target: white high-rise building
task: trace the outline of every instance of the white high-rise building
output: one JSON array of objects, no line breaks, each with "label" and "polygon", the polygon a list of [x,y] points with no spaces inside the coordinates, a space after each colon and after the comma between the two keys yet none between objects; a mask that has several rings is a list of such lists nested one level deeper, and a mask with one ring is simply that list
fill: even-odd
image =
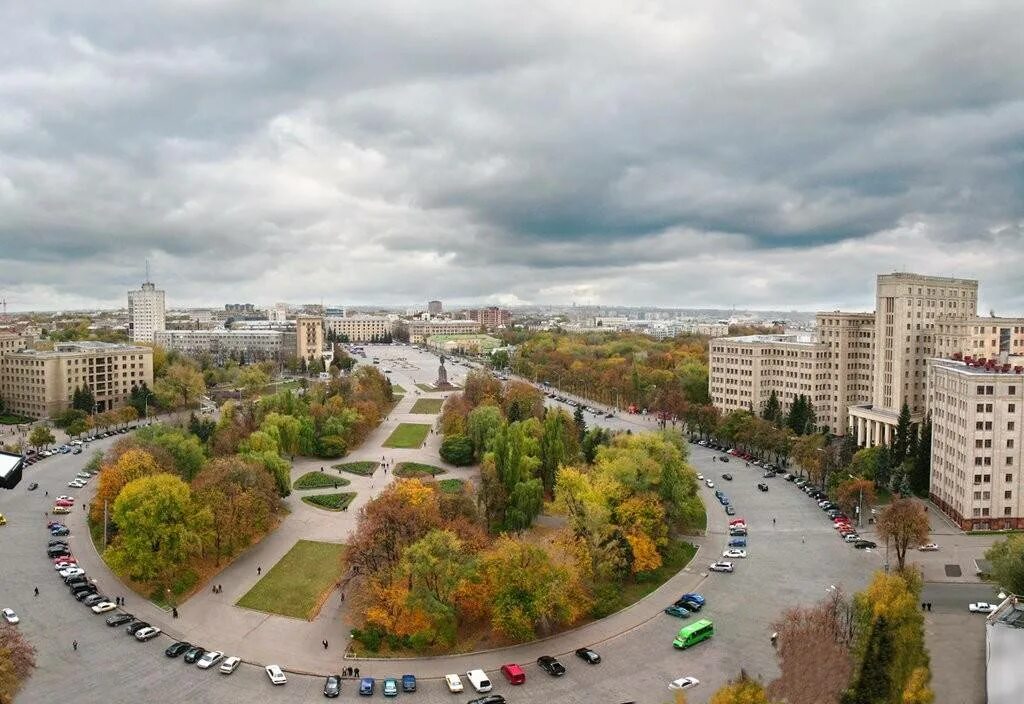
[{"label": "white high-rise building", "polygon": [[153,342],[154,332],[165,330],[166,324],[165,291],[157,290],[152,282],[146,281],[139,290],[129,290],[128,295],[129,335],[132,342]]}]

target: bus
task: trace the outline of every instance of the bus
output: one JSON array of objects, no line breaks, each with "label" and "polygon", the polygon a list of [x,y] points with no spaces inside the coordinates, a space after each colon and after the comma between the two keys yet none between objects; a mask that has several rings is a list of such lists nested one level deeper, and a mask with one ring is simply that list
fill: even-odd
[{"label": "bus", "polygon": [[700,619],[680,629],[676,637],[673,642],[673,646],[678,649],[685,649],[712,637],[714,633],[714,626],[712,621],[708,619]]}]

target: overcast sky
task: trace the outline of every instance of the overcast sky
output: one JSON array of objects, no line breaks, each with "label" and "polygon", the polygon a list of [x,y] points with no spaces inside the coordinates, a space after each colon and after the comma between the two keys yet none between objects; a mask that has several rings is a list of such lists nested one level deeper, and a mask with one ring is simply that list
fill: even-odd
[{"label": "overcast sky", "polygon": [[875,273],[897,270],[978,278],[985,312],[1024,313],[1024,5],[1020,0],[793,1],[789,0],[519,2],[206,0],[0,2],[0,292],[14,309],[125,305],[126,289],[142,282],[145,258],[172,306],[241,302],[420,303],[429,299],[484,303],[604,303],[793,309],[872,308]]}]

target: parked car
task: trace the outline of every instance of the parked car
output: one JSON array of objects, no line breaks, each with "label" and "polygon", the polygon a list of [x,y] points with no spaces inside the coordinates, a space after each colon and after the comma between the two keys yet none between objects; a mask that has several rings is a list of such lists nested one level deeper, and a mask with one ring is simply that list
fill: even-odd
[{"label": "parked car", "polygon": [[735,515],[736,512],[734,507],[730,504],[725,505],[725,511],[727,515]]},{"label": "parked car", "polygon": [[328,698],[335,698],[339,696],[341,691],[341,676],[333,674],[326,677],[323,691],[323,695]]},{"label": "parked car", "polygon": [[473,699],[468,702],[468,704],[506,704],[506,699],[501,695],[497,694],[493,694],[482,697]]},{"label": "parked car", "polygon": [[508,663],[501,666],[500,670],[511,685],[517,685],[524,684],[526,680],[526,675],[521,666],[515,663]]},{"label": "parked car", "polygon": [[20,621],[20,619],[16,613],[10,608],[5,608],[0,610],[0,614],[8,624],[18,624]]},{"label": "parked car", "polygon": [[415,692],[417,688],[417,681],[415,676],[411,674],[404,674],[401,679],[402,691],[405,693]]},{"label": "parked car", "polygon": [[142,642],[148,641],[158,636],[162,632],[160,628],[151,626],[138,631],[134,634],[136,639]]},{"label": "parked car", "polygon": [[918,547],[918,551],[937,551],[940,549],[938,544],[933,543],[928,543]]},{"label": "parked car", "polygon": [[566,671],[565,667],[554,657],[545,655],[538,658],[536,663],[548,674],[557,677],[564,675]]},{"label": "parked car", "polygon": [[985,602],[978,602],[969,604],[969,611],[973,613],[980,613],[989,614],[994,612],[997,608],[997,606],[993,604]]},{"label": "parked car", "polygon": [[728,546],[732,548],[745,548],[747,544],[746,538],[733,538],[728,541]]},{"label": "parked car", "polygon": [[265,670],[268,677],[273,685],[284,685],[287,681],[285,674],[277,664],[266,665]]},{"label": "parked car", "polygon": [[234,656],[232,656],[225,659],[220,665],[219,670],[222,674],[230,674],[234,672],[241,663],[241,658]]},{"label": "parked car", "polygon": [[480,693],[485,693],[491,691],[492,685],[485,672],[481,668],[467,671],[466,676],[473,688]]},{"label": "parked car", "polygon": [[852,544],[855,548],[860,549],[872,548],[872,549],[877,547],[877,544],[875,542],[868,540],[860,540]]},{"label": "parked car", "polygon": [[463,690],[463,685],[459,676],[459,675],[453,673],[445,675],[445,682],[448,688],[451,693],[461,693]]},{"label": "parked car", "polygon": [[575,654],[589,664],[594,665],[598,664],[602,661],[600,655],[590,648],[583,647],[576,650]]},{"label": "parked car", "polygon": [[665,608],[663,613],[679,618],[687,618],[692,614],[689,610],[683,606],[677,605],[672,605]]},{"label": "parked car", "polygon": [[734,548],[730,548],[723,552],[723,557],[736,559],[737,558],[747,558],[747,551],[744,549]]},{"label": "parked car", "polygon": [[394,697],[398,696],[398,683],[396,679],[392,678],[386,678],[382,684],[382,692],[385,697]]},{"label": "parked car", "polygon": [[194,646],[190,643],[185,641],[180,641],[170,645],[165,650],[165,656],[172,658],[176,658],[188,652]]},{"label": "parked car", "polygon": [[200,658],[204,656],[206,652],[202,647],[193,645],[184,655],[183,661],[189,664],[195,664]]},{"label": "parked car", "polygon": [[33,491],[37,489],[39,484],[35,482],[31,482],[27,487],[28,492],[29,491]]},{"label": "parked car", "polygon": [[721,572],[730,573],[734,572],[734,567],[732,562],[726,561],[718,561],[711,564],[709,568],[712,571],[717,572]]},{"label": "parked car", "polygon": [[360,679],[359,688],[359,694],[363,696],[372,696],[375,690],[375,679],[371,677],[364,677]]},{"label": "parked car", "polygon": [[150,627],[149,623],[142,621],[134,621],[125,628],[127,634],[134,635],[139,631]]},{"label": "parked car", "polygon": [[134,619],[133,615],[128,613],[121,613],[110,616],[106,620],[108,627],[117,627],[132,622]]},{"label": "parked car", "polygon": [[694,677],[684,677],[675,680],[670,683],[668,688],[671,690],[684,690],[692,688],[699,685],[699,680]]},{"label": "parked car", "polygon": [[733,479],[732,475],[728,473],[725,473],[721,475],[724,480],[730,481]]},{"label": "parked car", "polygon": [[760,491],[764,492],[768,492],[769,488],[767,484],[765,483],[759,483],[757,486]]},{"label": "parked car", "polygon": [[223,652],[219,651],[208,651],[195,663],[199,669],[208,669],[218,663],[223,657]]}]

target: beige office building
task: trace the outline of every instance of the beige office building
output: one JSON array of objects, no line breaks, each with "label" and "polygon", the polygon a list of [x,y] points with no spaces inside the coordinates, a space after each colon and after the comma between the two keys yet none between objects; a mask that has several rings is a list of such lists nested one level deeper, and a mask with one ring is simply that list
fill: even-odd
[{"label": "beige office building", "polygon": [[324,323],[323,318],[316,316],[297,316],[296,321],[296,345],[295,352],[296,358],[309,360],[321,356],[324,348]]},{"label": "beige office building", "polygon": [[437,319],[433,320],[413,320],[408,323],[409,341],[413,344],[424,344],[428,337],[436,335],[450,335],[476,333],[480,331],[480,323],[472,320],[458,320]]},{"label": "beige office building", "polygon": [[1024,454],[1024,357],[1006,357],[1007,361],[936,359],[929,360],[927,395],[932,424],[932,445],[930,498],[943,512],[963,529],[1024,529],[1024,475],[1021,470]]},{"label": "beige office building", "polygon": [[144,383],[153,386],[152,349],[147,347],[97,342],[58,343],[52,351],[23,350],[4,355],[0,360],[0,391],[10,412],[36,418],[49,418],[70,407],[74,390],[88,386],[96,399],[96,411],[101,412],[124,405],[133,387]]},{"label": "beige office building", "polygon": [[360,315],[353,315],[344,317],[326,317],[325,322],[325,327],[328,332],[339,338],[352,342],[361,342],[380,341],[392,333],[392,321],[384,316]]},{"label": "beige office building", "polygon": [[28,339],[24,336],[16,333],[9,333],[5,332],[0,334],[0,356],[20,351],[26,348]]},{"label": "beige office building", "polygon": [[191,357],[198,357],[208,355],[219,361],[230,359],[247,362],[262,361],[282,361],[296,353],[296,334],[289,331],[240,329],[236,330],[221,330],[171,330],[159,331],[154,334],[154,340],[156,344],[168,350],[176,351]]}]

